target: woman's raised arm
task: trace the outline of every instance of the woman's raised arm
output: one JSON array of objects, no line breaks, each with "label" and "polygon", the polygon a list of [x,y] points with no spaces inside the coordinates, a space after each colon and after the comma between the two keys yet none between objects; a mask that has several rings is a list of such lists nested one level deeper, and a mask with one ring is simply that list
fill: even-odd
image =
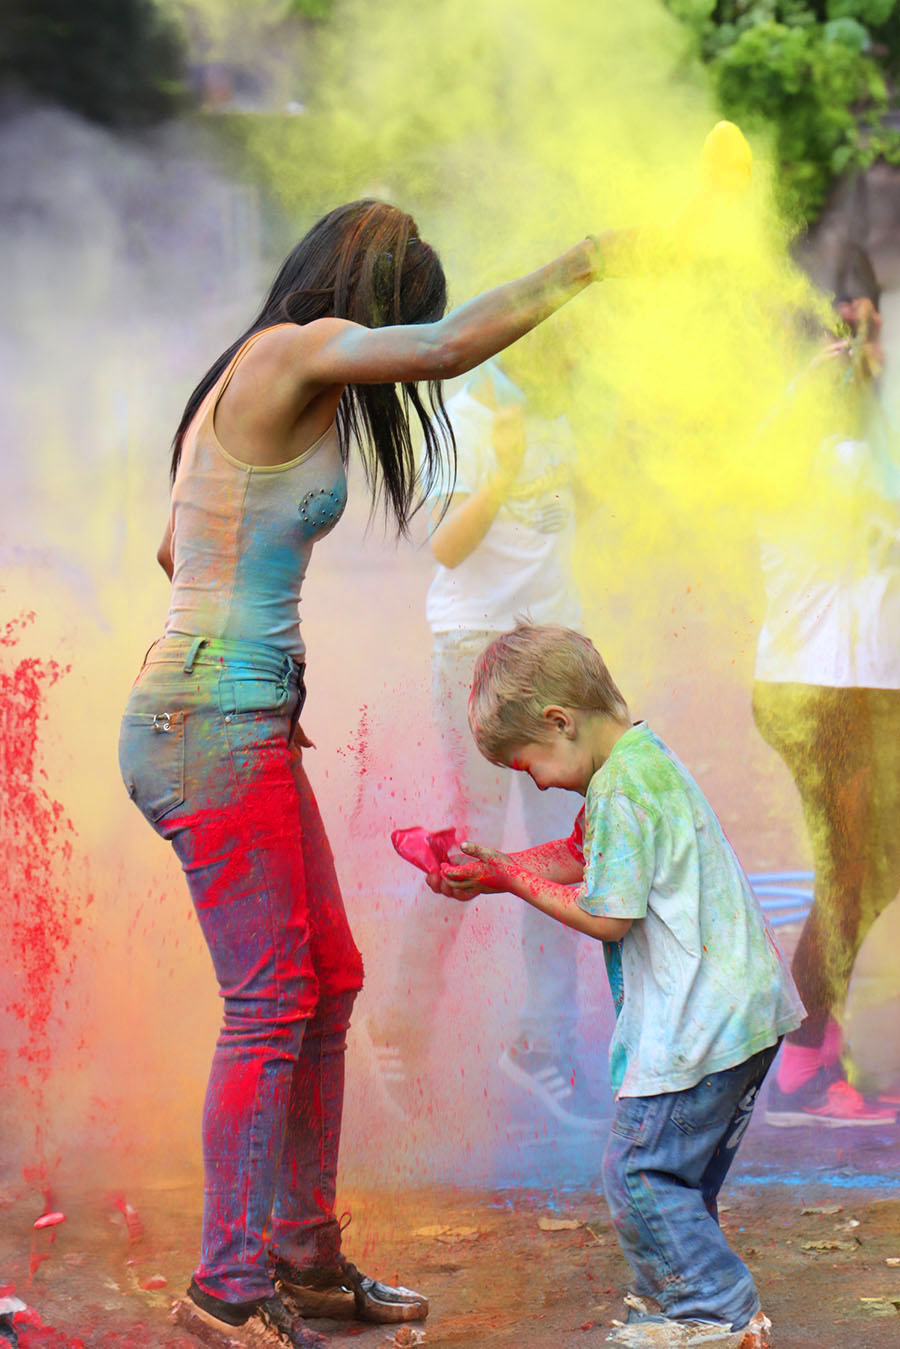
[{"label": "woman's raised arm", "polygon": [[528,275],[492,289],[459,306],[437,322],[369,328],[338,318],[323,318],[284,332],[282,340],[293,347],[304,384],[321,386],[444,380],[464,373],[516,341],[599,277],[625,273],[635,233],[629,231],[607,231],[603,236],[586,238],[549,264]]}]

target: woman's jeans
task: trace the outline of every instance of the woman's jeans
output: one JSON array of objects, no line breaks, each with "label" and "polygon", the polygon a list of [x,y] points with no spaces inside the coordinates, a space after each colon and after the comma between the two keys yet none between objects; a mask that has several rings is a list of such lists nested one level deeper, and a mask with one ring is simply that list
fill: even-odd
[{"label": "woman's jeans", "polygon": [[290,737],[303,701],[302,667],[271,647],[170,635],[152,646],[128,700],[120,738],[120,767],[129,794],[159,834],[172,842],[183,868],[224,1000],[224,1019],[215,1051],[202,1120],[205,1180],[202,1252],[196,1280],[207,1293],[236,1303],[266,1296],[272,1291],[271,1262],[277,1256],[299,1266],[333,1264],[341,1245],[334,1207],[347,1025],[355,994],[362,985],[362,961],[350,933],[330,850],[313,794]]},{"label": "woman's jeans", "polygon": [[779,1047],[775,1043],[739,1065],[708,1076],[690,1089],[646,1097],[621,1097],[617,1102],[603,1161],[604,1190],[622,1249],[634,1273],[637,1294],[655,1298],[668,1318],[730,1323],[737,1329],[744,1328],[760,1308],[751,1273],[728,1245],[718,1225],[716,1199],[749,1121],[760,1087]]}]

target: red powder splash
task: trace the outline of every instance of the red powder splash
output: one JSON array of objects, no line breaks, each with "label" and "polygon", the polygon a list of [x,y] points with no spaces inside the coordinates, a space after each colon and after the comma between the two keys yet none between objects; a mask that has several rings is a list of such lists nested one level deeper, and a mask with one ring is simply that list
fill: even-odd
[{"label": "red powder splash", "polygon": [[70,875],[74,829],[63,808],[45,789],[46,773],[39,765],[39,731],[48,714],[45,707],[47,693],[69,669],[50,659],[15,656],[22,630],[35,620],[33,612],[8,622],[0,633],[0,836],[6,868],[5,958],[1,984],[5,1012],[18,1020],[21,1034],[16,1052],[21,1067],[16,1080],[33,1101],[39,1171],[46,1182],[46,1165],[43,1154],[44,1091],[51,1067],[52,1031],[61,1011],[71,970],[67,957],[73,928],[80,923]]}]

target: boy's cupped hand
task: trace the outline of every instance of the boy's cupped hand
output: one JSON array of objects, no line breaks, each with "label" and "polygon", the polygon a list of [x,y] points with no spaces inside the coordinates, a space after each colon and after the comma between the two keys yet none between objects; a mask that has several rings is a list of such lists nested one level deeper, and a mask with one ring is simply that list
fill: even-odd
[{"label": "boy's cupped hand", "polygon": [[512,863],[509,856],[499,851],[470,842],[462,842],[460,847],[470,860],[466,861],[451,860],[442,864],[440,873],[429,874],[427,882],[432,890],[464,902],[484,893],[500,893],[508,890]]}]

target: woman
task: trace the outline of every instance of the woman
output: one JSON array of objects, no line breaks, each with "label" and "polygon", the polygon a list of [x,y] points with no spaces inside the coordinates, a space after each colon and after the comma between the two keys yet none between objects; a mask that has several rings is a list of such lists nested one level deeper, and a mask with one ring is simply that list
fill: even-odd
[{"label": "woman", "polygon": [[[360,1274],[342,1256],[334,1203],[347,1025],[364,972],[349,930],[322,821],[302,766],[303,643],[297,626],[299,593],[313,543],[335,524],[346,502],[345,469],[351,442],[362,446],[370,481],[404,531],[418,491],[407,410],[411,402],[425,431],[423,482],[427,483],[454,455],[439,382],[465,372],[522,336],[611,266],[629,247],[620,234],[586,239],[537,272],[479,296],[443,317],[447,292],[441,264],[408,215],[384,202],[362,201],[340,207],[319,221],[286,259],[254,324],[210,368],[189,399],[174,441],[171,517],[158,557],[173,583],[166,633],[150,650],[130,696],[123,723],[119,760],[128,791],[159,834],[172,842],[184,869],[226,1005],[203,1113],[205,1192],[201,1262],[175,1319],[209,1343],[324,1345],[300,1318],[344,1288],[361,1318],[385,1322],[424,1318],[428,1301],[407,1289],[390,1289]],[[428,382],[433,421],[417,392],[421,381]]]}]

